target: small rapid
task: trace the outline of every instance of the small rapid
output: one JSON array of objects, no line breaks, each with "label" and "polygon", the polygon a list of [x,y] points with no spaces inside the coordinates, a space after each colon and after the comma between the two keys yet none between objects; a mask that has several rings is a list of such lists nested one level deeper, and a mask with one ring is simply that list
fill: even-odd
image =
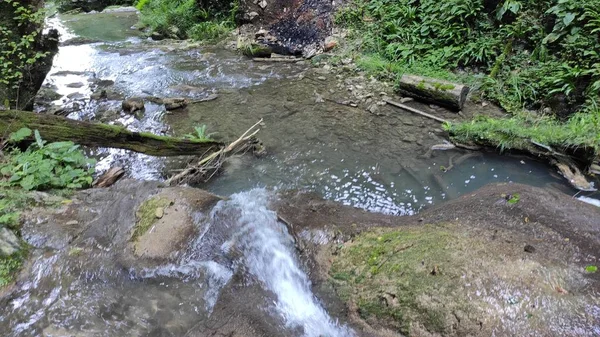
[{"label": "small rapid", "polygon": [[287,231],[286,227],[278,221],[276,213],[268,209],[268,195],[265,189],[255,189],[233,195],[229,200],[220,202],[215,208],[211,217],[211,226],[222,226],[232,228],[232,237],[221,245],[221,250],[225,255],[237,250],[240,254],[235,261],[235,265],[243,267],[265,287],[277,296],[274,306],[276,311],[284,320],[288,328],[302,328],[304,337],[332,336],[331,337],[353,336],[352,330],[333,321],[311,292],[311,284],[306,274],[300,267],[295,252],[292,238]]},{"label": "small rapid", "polygon": [[191,278],[198,277],[200,269],[204,274],[207,287],[204,298],[206,302],[206,311],[212,312],[221,290],[235,273],[245,273],[250,280],[259,284],[267,293],[271,293],[275,296],[271,307],[265,308],[266,312],[276,315],[284,321],[286,330],[295,331],[299,329],[304,337],[317,337],[322,336],[337,337],[354,336],[353,330],[341,325],[330,317],[311,290],[311,283],[307,275],[302,269],[295,251],[293,240],[286,227],[278,221],[276,213],[268,208],[271,196],[266,189],[258,188],[232,195],[228,200],[219,201],[206,220],[206,227],[193,242],[178,263],[144,271],[144,278],[161,276]]}]

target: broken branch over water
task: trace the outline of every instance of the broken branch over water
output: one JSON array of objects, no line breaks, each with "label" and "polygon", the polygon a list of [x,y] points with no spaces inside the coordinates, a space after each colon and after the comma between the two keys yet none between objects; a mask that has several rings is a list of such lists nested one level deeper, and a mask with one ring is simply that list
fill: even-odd
[{"label": "broken branch over water", "polygon": [[226,147],[219,150],[208,155],[203,156],[197,163],[189,165],[186,169],[170,178],[166,182],[167,185],[187,184],[209,180],[222,166],[227,157],[239,153],[243,153],[251,149],[256,150],[260,145],[255,136],[261,130],[257,127],[262,123],[263,118],[252,126],[237,139],[231,143]]}]

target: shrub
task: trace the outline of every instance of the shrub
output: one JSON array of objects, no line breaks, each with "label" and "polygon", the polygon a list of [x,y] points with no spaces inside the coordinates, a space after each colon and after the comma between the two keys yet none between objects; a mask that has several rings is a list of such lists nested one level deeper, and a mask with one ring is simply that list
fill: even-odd
[{"label": "shrub", "polygon": [[[70,188],[71,189],[91,186],[94,161],[87,158],[78,146],[71,142],[64,142],[46,143],[35,130],[34,134],[36,142],[23,151],[17,148],[13,149],[0,165],[0,187],[19,186],[26,190],[40,190]],[[11,136],[11,140],[17,142],[22,140],[31,135],[31,130],[23,129]]]}]

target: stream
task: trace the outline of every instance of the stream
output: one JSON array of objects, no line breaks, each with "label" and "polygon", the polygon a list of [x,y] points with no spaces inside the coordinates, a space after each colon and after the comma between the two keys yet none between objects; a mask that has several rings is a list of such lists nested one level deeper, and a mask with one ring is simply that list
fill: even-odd
[{"label": "stream", "polygon": [[[313,68],[308,62],[273,64],[253,62],[232,50],[230,45],[205,46],[185,41],[151,41],[131,27],[138,21],[136,12],[119,10],[108,13],[60,15],[48,19],[48,25],[59,29],[63,43],[44,85],[62,96],[51,103],[73,111],[68,118],[103,121],[123,125],[132,130],[179,136],[193,132],[193,127],[205,124],[216,140],[228,141],[236,138],[259,119],[264,119],[259,136],[268,153],[258,159],[250,154],[230,158],[221,175],[198,187],[230,198],[219,203],[210,214],[197,217],[197,224],[205,228],[176,263],[135,272],[119,269],[111,257],[111,245],[98,243],[95,253],[99,264],[89,265],[63,249],[35,251],[32,267],[37,277],[21,284],[8,309],[0,314],[0,330],[6,336],[203,336],[199,325],[208,323],[220,296],[230,296],[232,306],[257,311],[255,319],[265,322],[264,333],[291,336],[354,336],[353,330],[328,313],[319,299],[312,293],[310,281],[294,249],[293,240],[268,204],[277,191],[295,189],[314,192],[326,199],[374,212],[396,215],[412,215],[434,205],[458,197],[493,182],[516,182],[577,194],[553,168],[529,158],[454,150],[433,152],[430,158],[424,155],[432,145],[443,143],[439,124],[388,106],[378,106],[379,114],[369,113],[362,105],[356,107],[318,100],[319,95],[342,100],[351,92],[377,87],[370,97],[374,105],[383,95],[392,95],[391,90],[362,75],[341,75],[322,67]],[[129,177],[141,180],[161,180],[186,163],[178,158],[158,158],[112,149],[89,150],[98,160],[97,169],[100,173],[115,165],[123,166]],[[218,99],[167,112],[162,105],[147,103],[143,114],[131,115],[120,113],[121,97],[147,96],[204,98],[217,93]],[[115,99],[89,99],[101,88],[115,94]],[[242,291],[238,296],[222,293],[233,283]],[[37,104],[38,111],[48,110],[48,105]],[[35,229],[28,237],[36,238]],[[585,197],[598,197],[589,192]]]}]

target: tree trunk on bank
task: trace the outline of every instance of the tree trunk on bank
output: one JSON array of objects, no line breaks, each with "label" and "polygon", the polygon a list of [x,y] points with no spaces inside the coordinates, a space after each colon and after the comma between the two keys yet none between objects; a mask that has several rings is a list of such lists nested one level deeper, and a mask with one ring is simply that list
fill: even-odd
[{"label": "tree trunk on bank", "polygon": [[[52,29],[46,34],[42,34],[43,26],[43,20],[39,22],[31,22],[28,24],[19,24],[14,18],[17,14],[12,4],[4,1],[0,1],[0,27],[6,28],[11,32],[1,37],[8,39],[6,42],[10,42],[19,43],[18,39],[23,36],[36,32],[38,33],[31,45],[30,49],[31,55],[26,55],[27,58],[38,53],[45,53],[44,57],[38,58],[33,64],[23,64],[23,68],[15,68],[14,71],[19,71],[23,73],[23,77],[19,83],[0,84],[0,106],[4,106],[7,102],[10,108],[25,110],[33,110],[35,96],[43,83],[47,74],[51,69],[54,56],[58,51],[59,35],[57,30]],[[24,0],[19,3],[25,7],[31,7],[36,11],[44,8],[45,0]],[[16,64],[21,64],[20,55],[10,55],[14,66]]]},{"label": "tree trunk on bank", "polygon": [[6,138],[10,133],[26,127],[32,130],[38,130],[43,139],[50,142],[63,141],[72,141],[77,144],[94,147],[103,147],[124,149],[155,156],[201,155],[220,150],[223,146],[221,142],[191,140],[157,135],[145,132],[133,132],[121,127],[97,123],[82,122],[52,115],[45,115],[22,111],[9,110],[0,112],[0,138]]},{"label": "tree trunk on bank", "polygon": [[411,75],[403,75],[400,80],[399,87],[399,91],[402,95],[412,97],[420,101],[431,103],[457,111],[462,110],[468,94],[471,89],[467,86],[463,85],[441,80],[422,77]]}]

